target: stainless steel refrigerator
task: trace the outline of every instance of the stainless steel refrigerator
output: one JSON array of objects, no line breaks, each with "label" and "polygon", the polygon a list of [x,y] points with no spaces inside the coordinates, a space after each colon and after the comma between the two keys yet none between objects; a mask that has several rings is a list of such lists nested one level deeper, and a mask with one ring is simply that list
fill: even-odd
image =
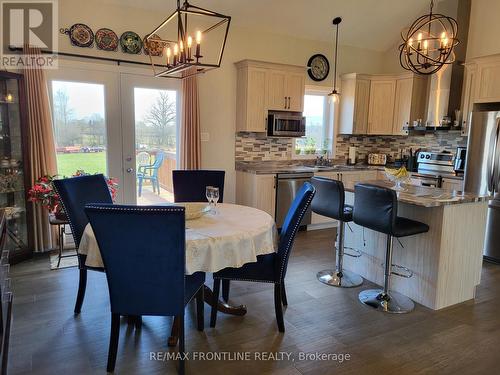
[{"label": "stainless steel refrigerator", "polygon": [[481,195],[491,195],[495,198],[489,202],[488,217],[486,232],[484,252],[485,260],[493,261],[500,263],[500,110],[498,111],[476,111],[472,113],[469,133],[467,153],[467,160],[465,170],[465,191],[475,193]]}]

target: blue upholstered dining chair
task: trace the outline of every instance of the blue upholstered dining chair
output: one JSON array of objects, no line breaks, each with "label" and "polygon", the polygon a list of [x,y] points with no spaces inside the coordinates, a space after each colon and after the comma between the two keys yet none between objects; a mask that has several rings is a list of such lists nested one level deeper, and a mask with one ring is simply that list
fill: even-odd
[{"label": "blue upholstered dining chair", "polygon": [[223,202],[225,171],[217,170],[173,170],[172,174],[174,194],[174,202],[206,202],[206,186],[213,186],[219,188],[219,202]]},{"label": "blue upholstered dining chair", "polygon": [[[223,202],[225,171],[219,170],[173,170],[172,175],[174,195],[174,202],[206,202],[206,186],[213,186],[219,188],[219,203]],[[229,298],[230,284],[229,280],[224,280],[222,286],[222,298],[227,302]]]},{"label": "blue upholstered dining chair", "polygon": [[[111,307],[111,333],[107,366],[107,371],[112,372],[115,366],[119,337],[120,316],[127,315],[178,316],[180,321],[179,338],[179,352],[183,355],[185,350],[184,335],[184,307],[196,296],[198,330],[203,331],[203,288],[206,274],[199,272],[185,277],[185,213],[183,207],[165,206],[136,206],[89,204],[85,209],[98,243],[106,271]],[[184,373],[184,362],[181,358],[179,365],[180,373]]]},{"label": "blue upholstered dining chair", "polygon": [[[91,175],[54,180],[53,184],[59,196],[69,221],[75,244],[78,249],[85,228],[88,223],[88,219],[85,213],[84,208],[87,203],[113,203],[106,180],[101,173],[96,175]],[[79,284],[76,302],[74,310],[75,314],[80,314],[86,290],[87,276],[87,270],[90,269],[100,271],[105,271],[101,268],[86,267],[85,263],[86,259],[86,255],[78,253],[79,280]]]},{"label": "blue upholstered dining chair", "polygon": [[140,165],[137,172],[138,186],[138,196],[141,197],[142,191],[143,181],[148,180],[152,182],[153,192],[160,194],[160,188],[159,175],[158,177],[159,170],[163,163],[165,157],[165,153],[160,151],[156,154],[154,163],[150,165]]},{"label": "blue upholstered dining chair", "polygon": [[[257,262],[252,263],[248,263],[239,268],[226,268],[218,272],[213,274],[214,282],[214,302],[213,306],[217,306],[216,302],[218,301],[221,280],[235,280],[257,282],[274,283],[274,294],[275,310],[278,328],[281,333],[285,331],[282,308],[282,303],[287,306],[286,295],[284,292],[284,283],[289,257],[292,249],[293,243],[303,217],[310,205],[315,193],[315,189],[310,183],[306,182],[298,192],[285,218],[280,235],[278,250],[276,253],[257,256]],[[215,327],[217,315],[217,308],[212,307],[210,327]]]}]

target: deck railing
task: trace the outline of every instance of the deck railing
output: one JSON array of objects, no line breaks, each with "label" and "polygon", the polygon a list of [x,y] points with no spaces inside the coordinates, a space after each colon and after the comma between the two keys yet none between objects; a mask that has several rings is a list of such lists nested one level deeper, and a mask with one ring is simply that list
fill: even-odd
[{"label": "deck railing", "polygon": [[172,171],[177,168],[176,156],[176,152],[165,152],[165,158],[163,163],[159,170],[159,179],[161,188],[173,193]]}]

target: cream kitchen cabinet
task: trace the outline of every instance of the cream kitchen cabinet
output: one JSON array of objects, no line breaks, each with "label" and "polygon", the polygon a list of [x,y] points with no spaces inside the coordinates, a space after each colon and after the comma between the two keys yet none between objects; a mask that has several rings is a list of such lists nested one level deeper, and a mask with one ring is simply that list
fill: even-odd
[{"label": "cream kitchen cabinet", "polygon": [[259,67],[247,66],[238,70],[237,87],[237,115],[236,127],[237,131],[258,132],[267,132],[266,119],[267,113],[266,96],[265,96],[268,74],[267,70]]},{"label": "cream kitchen cabinet", "polygon": [[236,130],[246,132],[267,132],[266,118],[269,110],[295,111],[302,112],[304,106],[305,84],[305,67],[280,64],[276,64],[250,60],[244,60],[236,63],[237,71],[237,119]]},{"label": "cream kitchen cabinet", "polygon": [[267,102],[267,108],[270,110],[285,110],[303,112],[305,89],[305,73],[298,73],[286,70],[269,70],[268,75]]},{"label": "cream kitchen cabinet", "polygon": [[427,92],[427,77],[422,77],[411,75],[408,77],[396,79],[395,103],[394,108],[394,119],[393,123],[392,134],[397,135],[407,135],[408,131],[403,128],[409,125],[411,121],[425,118],[425,112]]},{"label": "cream kitchen cabinet", "polygon": [[379,135],[391,135],[393,132],[394,108],[396,89],[396,80],[392,79],[372,79],[370,89],[370,96],[368,118],[368,134]]},{"label": "cream kitchen cabinet", "polygon": [[464,181],[462,180],[457,179],[443,178],[442,185],[442,189],[453,191],[453,190],[458,191],[463,191]]},{"label": "cream kitchen cabinet", "polygon": [[265,211],[274,218],[275,217],[276,201],[276,174],[258,174],[239,171],[236,171],[236,203],[242,205],[253,207]]},{"label": "cream kitchen cabinet", "polygon": [[461,136],[467,136],[470,123],[470,115],[472,112],[474,102],[475,88],[476,82],[477,68],[476,64],[467,64],[465,67],[465,71],[464,86],[462,96],[462,123]]},{"label": "cream kitchen cabinet", "polygon": [[287,84],[287,75],[285,71],[279,70],[268,70],[267,87],[267,94],[266,103],[267,109],[272,110],[286,110],[288,106],[287,92],[286,88]]},{"label": "cream kitchen cabinet", "polygon": [[369,77],[354,73],[342,75],[341,86],[341,90],[339,132],[341,134],[366,134],[368,125],[368,112],[370,96],[370,82]]}]

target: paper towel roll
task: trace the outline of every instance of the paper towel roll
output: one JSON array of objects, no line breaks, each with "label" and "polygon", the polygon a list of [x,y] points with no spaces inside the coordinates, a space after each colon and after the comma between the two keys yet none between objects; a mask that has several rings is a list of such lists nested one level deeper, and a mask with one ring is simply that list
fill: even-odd
[{"label": "paper towel roll", "polygon": [[355,164],[356,162],[356,147],[349,147],[349,163],[351,164]]}]

